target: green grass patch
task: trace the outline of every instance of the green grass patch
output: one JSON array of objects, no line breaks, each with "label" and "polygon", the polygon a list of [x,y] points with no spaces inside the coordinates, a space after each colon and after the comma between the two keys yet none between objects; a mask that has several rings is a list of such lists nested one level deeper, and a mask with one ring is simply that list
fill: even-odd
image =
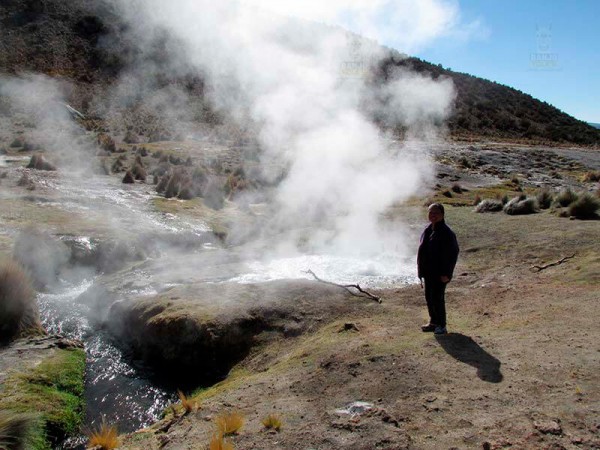
[{"label": "green grass patch", "polygon": [[0,401],[0,409],[15,413],[35,414],[40,416],[39,425],[36,430],[33,450],[50,449],[59,440],[78,431],[83,419],[83,403],[85,356],[84,350],[78,349],[57,349],[53,356],[43,361],[36,367],[26,372],[14,373],[7,378],[3,386]]}]

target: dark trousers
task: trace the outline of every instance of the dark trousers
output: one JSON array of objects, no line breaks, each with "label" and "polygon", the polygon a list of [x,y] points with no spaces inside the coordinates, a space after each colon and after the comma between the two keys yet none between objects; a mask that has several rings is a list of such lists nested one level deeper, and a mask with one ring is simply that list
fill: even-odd
[{"label": "dark trousers", "polygon": [[438,279],[432,278],[425,278],[425,296],[431,323],[442,327],[446,327],[445,291],[447,283],[444,283]]}]

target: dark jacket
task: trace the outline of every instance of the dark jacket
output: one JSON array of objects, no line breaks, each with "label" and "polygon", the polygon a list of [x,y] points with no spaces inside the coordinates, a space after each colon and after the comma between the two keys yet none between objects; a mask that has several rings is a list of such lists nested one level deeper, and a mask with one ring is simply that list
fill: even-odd
[{"label": "dark jacket", "polygon": [[417,255],[418,277],[425,278],[446,276],[452,278],[459,252],[459,246],[454,232],[450,228],[443,220],[437,223],[434,229],[432,224],[429,224],[422,233]]}]

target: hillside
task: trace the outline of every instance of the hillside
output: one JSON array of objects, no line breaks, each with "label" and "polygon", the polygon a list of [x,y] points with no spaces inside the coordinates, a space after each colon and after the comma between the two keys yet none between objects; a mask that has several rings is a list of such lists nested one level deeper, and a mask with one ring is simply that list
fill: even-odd
[{"label": "hillside", "polygon": [[[71,0],[64,2],[53,0],[8,0],[0,4],[0,73],[38,72],[75,82],[69,93],[69,102],[87,114],[103,117],[106,113],[97,100],[99,96],[104,98],[111,83],[124,73],[135,76],[136,68],[149,61],[153,63],[155,88],[160,89],[172,83],[182,87],[198,104],[191,120],[212,123],[222,121],[203,98],[204,86],[200,76],[189,74],[182,80],[181,75],[174,76],[170,68],[169,37],[164,36],[142,51],[136,45],[136,37],[106,3],[87,0]],[[390,56],[381,63],[377,80],[384,84],[395,67],[409,68],[421,74],[431,74],[432,78],[451,77],[457,92],[454,110],[448,122],[450,133],[456,137],[476,137],[518,139],[561,142],[590,145],[600,143],[600,131],[591,126],[564,113],[552,106],[517,90],[467,74],[457,73],[434,64],[391,51]],[[140,134],[157,134],[157,129],[149,131],[137,122]],[[155,123],[161,118],[144,116],[144,121]],[[401,131],[398,124],[387,123],[381,125]],[[136,104],[128,103],[132,110],[139,106],[139,98]],[[163,130],[158,133],[174,134],[174,130]],[[119,119],[114,122],[120,127],[123,121]],[[169,128],[169,124],[161,124],[160,128]]]},{"label": "hillside", "polygon": [[385,80],[395,68],[408,68],[420,73],[429,73],[433,78],[451,77],[457,92],[455,110],[448,123],[452,135],[467,135],[538,140],[584,144],[595,144],[600,142],[600,132],[592,126],[569,115],[552,106],[516,89],[468,74],[455,72],[417,58],[392,55],[382,63],[380,69],[380,78]]}]

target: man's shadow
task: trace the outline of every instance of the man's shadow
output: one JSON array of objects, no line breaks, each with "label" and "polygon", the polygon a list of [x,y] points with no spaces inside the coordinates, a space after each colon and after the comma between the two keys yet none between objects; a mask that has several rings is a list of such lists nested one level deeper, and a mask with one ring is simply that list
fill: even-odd
[{"label": "man's shadow", "polygon": [[435,336],[442,348],[450,355],[459,361],[470,365],[476,368],[478,377],[482,380],[493,383],[498,383],[503,380],[503,376],[500,370],[501,362],[483,349],[470,337],[458,333],[450,333],[446,335]]}]

